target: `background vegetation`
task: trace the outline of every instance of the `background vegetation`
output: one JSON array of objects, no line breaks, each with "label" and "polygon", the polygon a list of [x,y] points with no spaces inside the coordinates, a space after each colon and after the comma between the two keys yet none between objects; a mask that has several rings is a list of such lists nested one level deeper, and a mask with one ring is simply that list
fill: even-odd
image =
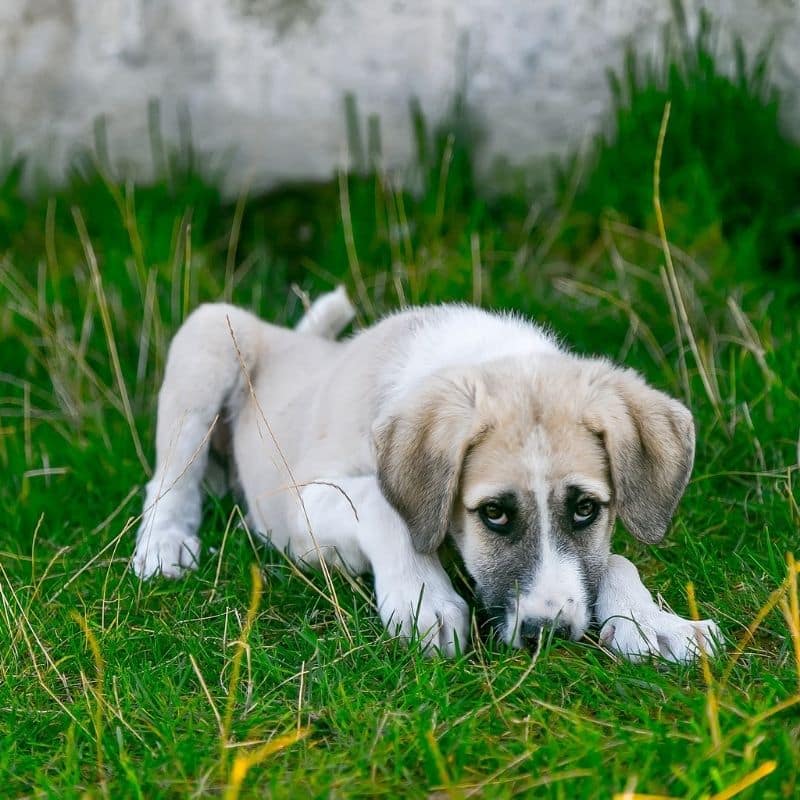
[{"label": "background vegetation", "polygon": [[[670,50],[662,69],[632,59],[616,80],[613,118],[587,158],[560,165],[547,200],[519,191],[489,197],[475,181],[467,114],[443,131],[429,131],[414,110],[419,155],[413,194],[381,173],[375,135],[369,138],[361,169],[324,185],[294,186],[229,203],[197,169],[199,154],[167,155],[154,139],[164,178],[150,186],[132,186],[114,176],[102,154],[79,164],[67,186],[32,199],[20,192],[21,164],[9,169],[0,187],[0,716],[0,794],[7,797],[362,796],[598,797],[637,792],[678,797],[796,797],[798,790],[800,620],[793,560],[800,520],[798,477],[800,149],[779,131],[779,98],[769,90],[767,59],[740,60],[732,79],[717,68],[714,39],[706,28],[698,40]],[[665,546],[646,548],[618,532],[615,547],[636,560],[646,579],[680,613],[690,613],[686,583],[693,582],[701,615],[717,618],[730,642],[725,658],[689,668],[623,664],[591,642],[550,644],[537,660],[488,641],[453,663],[426,658],[387,639],[371,606],[369,583],[336,578],[336,603],[318,575],[302,576],[278,554],[252,545],[232,499],[209,500],[202,532],[205,547],[200,571],[182,581],[140,584],[126,568],[152,453],[155,399],[169,336],[198,302],[226,297],[289,325],[302,313],[301,292],[314,294],[346,282],[365,324],[397,304],[464,300],[522,311],[553,327],[579,351],[605,354],[642,370],[654,384],[685,398],[695,413],[699,434],[695,473]],[[666,100],[672,109],[663,152],[661,195],[671,258],[666,262],[653,205],[653,162]]]}]

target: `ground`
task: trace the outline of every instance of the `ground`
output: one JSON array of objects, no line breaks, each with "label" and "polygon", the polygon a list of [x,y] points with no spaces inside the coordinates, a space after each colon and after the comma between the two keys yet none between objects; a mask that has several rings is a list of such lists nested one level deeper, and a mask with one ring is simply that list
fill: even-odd
[{"label": "ground", "polygon": [[[714,182],[669,149],[691,110],[674,99],[662,170],[664,230],[654,209],[653,169],[664,96],[653,127],[640,126],[647,153],[624,173],[638,216],[596,187],[623,178],[609,138],[578,179],[569,168],[544,200],[525,189],[494,198],[475,187],[461,140],[422,133],[417,192],[401,192],[379,171],[227,203],[184,157],[153,187],[133,187],[98,162],[61,189],[23,197],[16,170],[7,175],[0,194],[0,468],[0,714],[0,793],[7,797],[181,797],[190,796],[631,797],[795,797],[800,763],[800,619],[793,554],[798,548],[800,286],[796,266],[797,200],[772,197],[768,220],[754,224]],[[199,301],[227,297],[277,322],[292,323],[302,312],[301,293],[327,290],[343,280],[358,306],[361,325],[399,304],[456,300],[519,310],[550,326],[577,351],[604,354],[643,372],[653,384],[682,398],[696,415],[698,446],[694,475],[664,545],[647,548],[617,530],[614,548],[637,562],[647,583],[679,613],[717,619],[728,641],[725,656],[691,666],[625,663],[599,648],[593,635],[581,643],[549,642],[537,659],[489,640],[453,661],[425,657],[385,635],[372,606],[369,582],[300,574],[282,555],[251,542],[233,499],[208,500],[202,531],[204,547],[200,569],[183,580],[139,582],[128,568],[144,483],[152,466],[155,396],[170,334]],[[778,186],[791,166],[771,145]],[[712,208],[684,193],[700,184]],[[795,161],[797,148],[777,137]]]}]

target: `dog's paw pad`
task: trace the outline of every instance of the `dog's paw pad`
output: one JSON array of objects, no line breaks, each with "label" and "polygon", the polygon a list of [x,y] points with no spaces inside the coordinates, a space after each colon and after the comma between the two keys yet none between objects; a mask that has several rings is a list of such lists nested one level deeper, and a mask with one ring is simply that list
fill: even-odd
[{"label": "dog's paw pad", "polygon": [[199,561],[200,541],[197,536],[179,529],[170,528],[166,529],[141,530],[139,534],[135,551],[131,563],[134,573],[142,580],[147,580],[159,574],[169,578],[180,578],[187,570],[196,569]]}]

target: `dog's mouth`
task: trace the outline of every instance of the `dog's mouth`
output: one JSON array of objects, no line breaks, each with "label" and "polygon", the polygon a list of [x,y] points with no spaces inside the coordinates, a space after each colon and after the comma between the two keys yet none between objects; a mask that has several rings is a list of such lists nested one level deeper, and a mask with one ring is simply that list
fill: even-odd
[{"label": "dog's mouth", "polygon": [[504,635],[506,624],[506,611],[504,607],[500,606],[487,607],[479,603],[476,610],[476,616],[480,633],[484,639],[490,639],[494,638],[505,642]]},{"label": "dog's mouth", "polygon": [[456,589],[475,609],[476,619],[481,637],[484,641],[494,640],[517,649],[526,649],[533,653],[557,639],[580,640],[586,631],[585,613],[559,614],[553,619],[521,620],[518,614],[518,592],[507,598],[495,588],[487,590],[469,573],[457,548],[451,544],[445,551],[448,565]]},{"label": "dog's mouth", "polygon": [[517,620],[511,608],[506,606],[497,605],[488,607],[478,606],[477,617],[481,634],[484,639],[494,639],[517,649],[525,649],[531,652],[537,652],[542,646],[547,645],[558,639],[578,641],[585,632],[585,626],[571,624],[557,617],[552,620]]}]

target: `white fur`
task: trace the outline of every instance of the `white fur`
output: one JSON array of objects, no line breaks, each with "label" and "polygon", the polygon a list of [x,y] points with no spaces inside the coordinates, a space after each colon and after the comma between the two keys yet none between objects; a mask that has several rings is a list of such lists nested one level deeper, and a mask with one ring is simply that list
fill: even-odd
[{"label": "white fur", "polygon": [[608,491],[608,487],[602,483],[593,480],[581,474],[577,473],[565,476],[562,480],[562,485],[575,485],[580,486],[588,493],[592,495],[601,502],[606,503],[610,501],[611,497]]},{"label": "white fur", "polygon": [[694,621],[685,619],[661,609],[642,582],[637,569],[627,558],[612,554],[609,558],[608,568],[602,580],[596,604],[596,616],[601,625],[600,642],[630,661],[639,661],[653,656],[680,663],[694,661],[700,648],[711,655],[722,645],[721,631],[713,620]]},{"label": "white fur", "polygon": [[[204,305],[191,314],[172,341],[159,400],[155,473],[149,482],[132,567],[143,580],[159,574],[173,578],[197,566],[200,550],[201,482],[206,471],[211,435],[219,427],[230,428],[238,478],[247,501],[249,518],[259,534],[306,566],[325,562],[354,573],[373,571],[379,613],[389,632],[453,655],[457,644],[466,645],[469,630],[467,605],[453,588],[437,556],[415,551],[405,522],[385,498],[379,483],[372,434],[377,422],[402,406],[426,378],[441,370],[512,357],[531,364],[541,355],[559,355],[557,343],[540,329],[516,317],[490,314],[467,306],[412,310],[392,316],[342,344],[332,340],[352,318],[352,307],[342,291],[318,299],[296,332],[273,326],[240,309],[224,304]],[[602,585],[596,611],[609,645],[631,659],[655,652],[682,661],[691,653],[683,639],[700,630],[707,641],[718,633],[713,623],[690,623],[658,610],[629,562],[614,561]],[[542,515],[543,547],[540,568],[519,600],[515,615],[559,619],[579,629],[585,626],[589,611],[578,565],[558,553],[547,538],[547,464],[536,468],[535,490]],[[628,625],[620,617],[634,618],[640,627]]]},{"label": "white fur", "polygon": [[404,522],[384,497],[374,476],[327,478],[302,490],[303,508],[298,508],[293,522],[290,549],[292,556],[310,565],[318,566],[320,553],[325,557],[327,563],[360,574],[371,568],[374,573],[377,605],[382,620],[390,632],[408,640],[417,633],[424,648],[434,645],[447,655],[454,655],[457,641],[463,648],[467,643],[469,619],[467,603],[456,593],[437,556],[418,554],[411,544]]},{"label": "white fur", "polygon": [[320,297],[310,308],[297,325],[296,331],[333,339],[336,338],[355,317],[355,311],[343,287],[339,286],[336,290]]},{"label": "white fur", "polygon": [[417,388],[424,379],[441,370],[454,367],[479,364],[515,356],[534,358],[544,352],[557,352],[558,348],[553,338],[543,330],[518,317],[507,314],[497,315],[469,306],[450,306],[428,310],[428,324],[415,330],[395,368],[385,375],[389,400],[400,400]]},{"label": "white fur", "polygon": [[539,516],[539,558],[536,572],[530,583],[530,587],[518,596],[515,606],[508,610],[504,637],[507,643],[520,647],[522,643],[520,632],[521,621],[529,618],[566,626],[572,631],[583,631],[588,623],[589,615],[587,592],[584,585],[578,560],[559,552],[552,542],[549,497],[551,486],[549,457],[550,443],[544,431],[538,426],[531,433],[528,448],[529,473],[532,477],[532,488]]},{"label": "white fur", "polygon": [[519,628],[521,621],[530,618],[565,626],[571,631],[583,631],[589,622],[589,613],[586,590],[581,577],[580,564],[574,557],[565,556],[552,547],[547,537],[543,535],[539,565],[531,583],[532,588],[519,596],[516,607],[508,613],[505,638],[507,642],[518,647],[522,645]]}]

